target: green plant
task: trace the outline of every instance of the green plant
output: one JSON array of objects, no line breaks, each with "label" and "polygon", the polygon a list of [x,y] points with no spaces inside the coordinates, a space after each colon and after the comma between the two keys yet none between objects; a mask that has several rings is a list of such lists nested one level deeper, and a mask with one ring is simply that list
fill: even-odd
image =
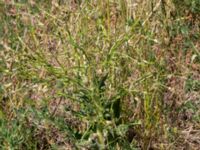
[{"label": "green plant", "polygon": [[[195,0],[189,1],[154,0],[137,2],[129,0],[90,0],[84,1],[78,0],[62,1],[64,0],[43,1],[33,0],[29,1],[23,0],[14,1],[2,0],[0,4],[0,113],[0,149],[7,149],[129,149],[189,149],[183,145],[191,145],[190,150],[198,147],[189,135],[193,131],[184,136],[185,127],[192,126],[191,130],[198,131],[199,111],[198,113],[199,81],[199,28],[198,24],[199,8],[199,1]],[[183,116],[192,110],[193,117],[185,121]]]}]

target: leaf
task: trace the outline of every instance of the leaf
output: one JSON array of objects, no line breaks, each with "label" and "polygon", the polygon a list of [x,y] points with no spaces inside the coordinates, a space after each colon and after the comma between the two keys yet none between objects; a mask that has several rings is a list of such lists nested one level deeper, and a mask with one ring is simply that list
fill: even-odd
[{"label": "leaf", "polygon": [[129,126],[125,124],[120,124],[122,125],[117,126],[116,131],[117,135],[122,136],[122,137],[125,136],[127,131],[128,131],[129,127]]},{"label": "leaf", "polygon": [[112,107],[113,114],[115,118],[119,118],[120,116],[121,109],[120,104],[120,98],[117,99],[113,102]]},{"label": "leaf", "polygon": [[98,84],[99,87],[99,89],[102,93],[102,91],[105,86],[105,82],[108,76],[108,72],[106,75],[102,77],[99,81],[99,86]]},{"label": "leaf", "polygon": [[0,119],[4,119],[4,114],[0,109]]}]

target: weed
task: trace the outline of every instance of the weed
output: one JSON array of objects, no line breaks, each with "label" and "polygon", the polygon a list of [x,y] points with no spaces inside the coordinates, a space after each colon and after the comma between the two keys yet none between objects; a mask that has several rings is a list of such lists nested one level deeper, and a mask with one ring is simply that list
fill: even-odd
[{"label": "weed", "polygon": [[199,1],[157,0],[144,1],[118,0],[71,0],[67,1],[59,0],[46,1],[30,0],[20,0],[16,1],[4,0],[0,2],[0,115],[0,149],[7,149],[134,149],[198,149],[199,123],[199,62]]}]

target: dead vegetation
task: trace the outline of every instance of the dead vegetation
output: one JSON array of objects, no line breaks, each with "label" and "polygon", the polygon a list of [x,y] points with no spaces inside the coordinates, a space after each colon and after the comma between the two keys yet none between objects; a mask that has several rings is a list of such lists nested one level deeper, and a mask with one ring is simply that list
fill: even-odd
[{"label": "dead vegetation", "polygon": [[0,4],[0,116],[0,149],[108,149],[157,149],[198,150],[200,146],[200,47],[199,39],[200,35],[200,8],[199,0],[152,0],[148,1],[142,0],[135,1],[129,0],[72,0],[68,1],[60,0],[45,1],[33,0],[21,0],[17,1],[3,0]]}]

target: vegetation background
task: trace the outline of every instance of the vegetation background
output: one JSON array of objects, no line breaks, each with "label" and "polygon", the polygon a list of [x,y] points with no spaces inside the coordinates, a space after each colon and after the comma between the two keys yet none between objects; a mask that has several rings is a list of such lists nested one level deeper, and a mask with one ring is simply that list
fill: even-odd
[{"label": "vegetation background", "polygon": [[0,0],[0,137],[0,150],[31,150],[35,149],[42,150],[53,149],[58,150],[77,149],[140,150],[196,150],[200,149],[200,39],[200,0],[195,0]]}]

